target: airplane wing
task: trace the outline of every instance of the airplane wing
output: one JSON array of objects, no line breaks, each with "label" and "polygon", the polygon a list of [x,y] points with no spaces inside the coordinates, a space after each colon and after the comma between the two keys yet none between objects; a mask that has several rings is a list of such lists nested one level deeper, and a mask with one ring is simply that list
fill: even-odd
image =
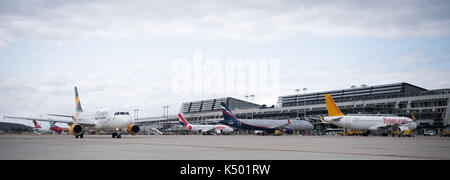
[{"label": "airplane wing", "polygon": [[34,121],[34,120],[37,121],[55,122],[58,123],[75,123],[85,125],[95,125],[95,122],[83,121],[74,121],[71,119],[57,119],[47,118],[25,117],[20,117],[8,116],[4,116],[4,118],[15,119],[29,120]]},{"label": "airplane wing", "polygon": [[398,128],[403,125],[406,124],[411,123],[411,121],[407,121],[407,122],[395,124],[391,124],[387,125],[387,124],[372,126],[373,127],[369,127],[369,130],[378,130],[385,129],[393,127],[394,128]]},{"label": "airplane wing", "polygon": [[54,114],[46,114],[49,116],[54,116],[61,117],[72,118],[73,120],[74,116],[70,115],[66,115]]},{"label": "airplane wing", "polygon": [[213,127],[213,128],[208,129],[207,131],[202,131],[205,133],[215,132],[216,128]]},{"label": "airplane wing", "polygon": [[139,124],[140,125],[153,122],[157,122],[154,120],[148,119],[144,119],[142,120],[134,120],[134,124]]},{"label": "airplane wing", "polygon": [[275,129],[284,129],[284,128],[292,123],[289,117],[287,117],[287,123],[279,125],[273,124],[275,125],[268,128]]},{"label": "airplane wing", "polygon": [[387,127],[387,125],[375,125],[377,126],[373,126],[369,127],[369,130],[374,131],[384,129],[388,128]]}]

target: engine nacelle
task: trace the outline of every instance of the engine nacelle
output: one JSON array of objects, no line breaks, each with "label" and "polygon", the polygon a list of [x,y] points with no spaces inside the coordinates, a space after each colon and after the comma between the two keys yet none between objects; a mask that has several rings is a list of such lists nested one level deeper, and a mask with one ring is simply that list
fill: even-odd
[{"label": "engine nacelle", "polygon": [[130,124],[127,129],[127,132],[132,135],[134,135],[138,133],[139,133],[140,129],[140,127],[138,125],[134,124]]},{"label": "engine nacelle", "polygon": [[399,128],[398,126],[398,130],[401,132],[405,132],[404,131],[410,130],[408,127],[404,126],[400,126]]},{"label": "engine nacelle", "polygon": [[286,134],[294,134],[294,129],[292,128],[286,128],[285,130]]},{"label": "engine nacelle", "polygon": [[69,128],[69,132],[73,135],[78,136],[82,134],[83,130],[82,126],[78,124],[72,124]]}]

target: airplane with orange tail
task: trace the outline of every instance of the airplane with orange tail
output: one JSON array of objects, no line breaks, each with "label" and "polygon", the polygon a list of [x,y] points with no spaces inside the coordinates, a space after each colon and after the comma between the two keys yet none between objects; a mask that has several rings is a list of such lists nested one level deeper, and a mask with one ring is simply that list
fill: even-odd
[{"label": "airplane with orange tail", "polygon": [[353,115],[344,115],[339,108],[335,102],[330,94],[325,94],[326,105],[328,112],[328,116],[321,119],[329,123],[346,129],[371,131],[378,131],[385,130],[391,128],[396,131],[403,133],[409,133],[413,130],[417,128],[417,125],[414,121],[414,114],[413,119],[406,117],[401,117],[390,115],[375,115],[377,114],[369,115],[363,115],[359,114]]}]

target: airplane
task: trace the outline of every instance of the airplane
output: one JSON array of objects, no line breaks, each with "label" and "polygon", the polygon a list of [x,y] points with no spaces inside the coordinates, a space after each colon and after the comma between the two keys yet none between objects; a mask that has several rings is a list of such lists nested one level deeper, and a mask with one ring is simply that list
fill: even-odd
[{"label": "airplane", "polygon": [[181,126],[182,124],[185,128],[186,126],[189,131],[195,131],[203,134],[210,133],[222,134],[225,133],[230,133],[234,132],[234,129],[226,125],[197,125],[189,124],[189,123],[182,114],[179,113],[178,115]]},{"label": "airplane", "polygon": [[222,112],[225,119],[218,122],[226,125],[236,128],[248,130],[265,131],[264,132],[269,134],[280,135],[284,132],[291,134],[296,130],[311,130],[314,128],[312,124],[306,121],[302,120],[291,120],[287,116],[287,121],[283,120],[279,120],[257,119],[245,119],[239,120],[231,111],[226,104],[222,102],[221,104]]},{"label": "airplane", "polygon": [[74,88],[75,96],[75,111],[74,115],[70,115],[48,114],[50,116],[59,117],[60,119],[36,117],[24,117],[4,116],[5,118],[16,119],[28,120],[35,121],[42,121],[58,123],[65,123],[69,125],[68,132],[76,137],[74,138],[83,138],[84,132],[91,130],[95,130],[112,131],[112,138],[121,138],[121,130],[126,129],[129,134],[134,135],[139,133],[140,129],[139,125],[135,124],[133,118],[131,117],[129,112],[123,111],[84,111],[81,104],[78,92],[76,85]]},{"label": "airplane", "polygon": [[417,128],[417,124],[415,123],[413,119],[405,117],[401,117],[390,115],[362,115],[358,114],[354,115],[344,115],[340,110],[330,94],[325,94],[326,105],[328,112],[328,116],[323,118],[323,120],[331,124],[348,129],[359,130],[363,130],[367,132],[367,134],[371,131],[379,131],[386,130],[391,128],[404,134],[409,134],[413,130]]},{"label": "airplane", "polygon": [[50,133],[50,131],[48,130],[42,129],[42,127],[37,123],[38,122],[34,120],[33,122],[34,126],[34,127],[33,129],[35,134],[39,134]]},{"label": "airplane", "polygon": [[33,120],[33,121],[35,132],[40,133],[50,133],[51,130],[53,133],[57,133],[61,134],[65,131],[68,131],[68,128],[63,128],[56,125],[55,124],[57,123],[51,122],[50,123],[50,128],[47,130],[42,129],[42,128],[36,120]]}]

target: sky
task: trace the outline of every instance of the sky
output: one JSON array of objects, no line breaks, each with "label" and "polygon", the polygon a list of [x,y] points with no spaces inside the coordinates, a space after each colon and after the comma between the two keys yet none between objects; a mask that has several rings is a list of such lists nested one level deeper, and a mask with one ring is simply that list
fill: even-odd
[{"label": "sky", "polygon": [[[176,1],[172,0],[156,1],[137,0],[127,1],[118,1],[13,0],[0,0],[0,113],[4,115],[29,116],[42,116],[49,113],[74,114],[74,86],[78,87],[83,108],[91,110],[104,109],[139,109],[139,117],[163,115],[163,106],[168,105],[170,115],[178,113],[183,102],[224,97],[228,96],[246,100],[245,95],[255,95],[254,102],[259,104],[276,105],[279,96],[295,94],[295,89],[307,88],[306,93],[349,88],[353,85],[377,85],[401,82],[406,82],[428,89],[450,88],[450,2],[445,0],[420,1],[416,0],[398,0],[385,2],[356,0],[340,1],[312,1],[242,0],[238,1],[208,0]],[[0,119],[0,121],[13,122],[16,120]],[[31,121],[21,123],[31,125]]]}]

